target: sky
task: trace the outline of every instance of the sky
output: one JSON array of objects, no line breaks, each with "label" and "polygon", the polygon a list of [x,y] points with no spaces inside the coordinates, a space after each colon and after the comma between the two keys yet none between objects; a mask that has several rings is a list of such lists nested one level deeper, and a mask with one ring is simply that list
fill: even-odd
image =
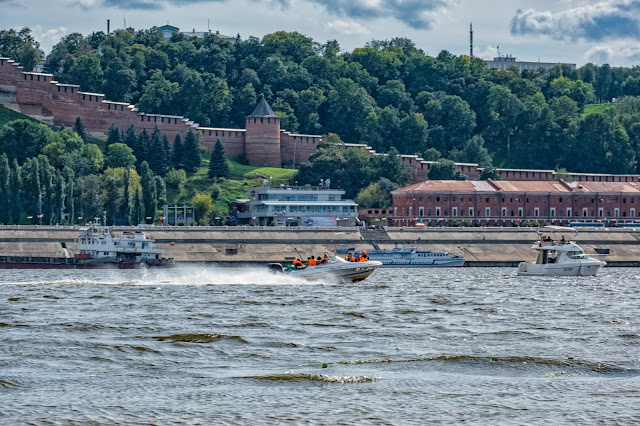
[{"label": "sky", "polygon": [[383,40],[395,37],[407,37],[428,54],[434,56],[444,49],[456,55],[469,53],[469,25],[473,23],[475,56],[490,59],[498,55],[511,55],[522,61],[560,62],[581,65],[589,62],[617,66],[640,65],[640,0],[318,0],[22,0],[0,0],[0,29],[30,27],[46,54],[65,35],[76,32],[86,35],[96,31],[105,31],[110,18],[111,30],[126,26],[141,29],[170,24],[184,31],[218,31],[222,34],[259,37],[281,30],[305,34],[320,43],[336,39],[344,51],[350,51],[372,40]]}]

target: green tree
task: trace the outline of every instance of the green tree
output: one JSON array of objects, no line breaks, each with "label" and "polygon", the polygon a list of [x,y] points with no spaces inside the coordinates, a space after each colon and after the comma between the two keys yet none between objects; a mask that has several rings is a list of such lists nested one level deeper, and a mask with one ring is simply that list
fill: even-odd
[{"label": "green tree", "polygon": [[92,221],[96,218],[100,218],[104,209],[104,200],[103,185],[100,179],[97,175],[86,175],[78,178],[76,182],[77,191],[76,204],[76,209],[81,221],[86,222]]},{"label": "green tree", "polygon": [[8,158],[4,152],[0,156],[0,224],[8,224],[10,220],[10,178],[11,170],[10,170]]},{"label": "green tree", "polygon": [[133,204],[132,216],[133,224],[138,226],[141,222],[141,221],[144,216],[144,209],[140,192],[140,188],[136,186]]},{"label": "green tree", "polygon": [[154,223],[156,216],[158,197],[154,175],[146,161],[143,161],[140,166],[140,172],[142,192],[142,197],[145,215],[144,223]]},{"label": "green tree", "polygon": [[429,180],[466,180],[467,176],[461,173],[457,168],[454,162],[450,160],[446,159],[441,159],[432,164],[429,171],[428,176]]},{"label": "green tree", "polygon": [[63,214],[65,211],[65,204],[69,196],[67,190],[66,183],[65,179],[60,170],[56,170],[54,177],[54,191],[53,204],[54,214],[52,220],[53,223],[58,224],[62,223],[63,218]]},{"label": "green tree", "polygon": [[483,168],[478,180],[486,180],[490,179],[495,181],[500,180],[501,180],[501,177],[496,168],[492,166],[491,166]]},{"label": "green tree", "polygon": [[42,187],[40,181],[40,177],[39,164],[37,158],[28,158],[20,171],[22,182],[21,188],[22,192],[21,197],[23,201],[23,205],[27,216],[31,216],[34,218],[33,223],[37,221],[36,217],[42,213]]},{"label": "green tree", "polygon": [[120,168],[120,167],[128,169],[134,166],[136,162],[136,158],[133,154],[133,150],[123,143],[115,143],[108,146],[107,149],[107,154],[105,158],[105,166],[113,168]]},{"label": "green tree", "polygon": [[180,134],[178,132],[174,139],[172,151],[172,164],[175,169],[182,168],[182,162],[183,146]]},{"label": "green tree", "polygon": [[329,94],[329,107],[328,112],[330,120],[327,126],[328,130],[339,134],[342,139],[352,143],[359,140],[364,126],[364,120],[370,112],[374,111],[375,102],[362,86],[358,85],[351,79],[344,78],[337,81],[334,88]]},{"label": "green tree", "polygon": [[186,135],[182,157],[182,161],[184,168],[187,172],[193,172],[199,168],[201,164],[201,159],[199,149],[200,147],[199,134],[191,129],[190,128]]},{"label": "green tree", "polygon": [[133,150],[134,150],[137,144],[137,137],[134,125],[132,123],[128,128],[125,134],[123,142],[124,143]]},{"label": "green tree", "polygon": [[495,134],[495,141],[506,140],[506,156],[508,161],[511,156],[511,138],[516,131],[516,125],[518,118],[522,112],[523,108],[522,102],[506,87],[499,86],[495,86],[490,89],[488,101],[491,111],[492,129]]},{"label": "green tree", "polygon": [[76,134],[86,143],[87,141],[88,136],[86,133],[84,125],[82,121],[81,117],[77,117],[75,121],[73,129]]},{"label": "green tree", "polygon": [[27,158],[36,157],[46,145],[50,142],[52,135],[52,131],[48,129],[45,125],[28,120],[15,120],[4,125],[0,131],[0,152],[5,152],[10,162],[16,158],[21,165]]},{"label": "green tree", "polygon": [[229,168],[226,157],[224,148],[219,138],[218,138],[213,149],[211,154],[208,172],[208,176],[211,178],[216,177],[227,177],[229,173]]},{"label": "green tree", "polygon": [[210,195],[202,193],[198,193],[191,198],[191,204],[194,209],[195,220],[201,225],[207,225],[209,222],[209,216],[213,210],[213,202]]},{"label": "green tree", "polygon": [[122,135],[121,134],[117,126],[116,127],[114,123],[112,123],[109,129],[107,138],[106,145],[109,146],[116,143],[123,143]]},{"label": "green tree", "polygon": [[163,175],[166,171],[168,165],[166,163],[167,156],[164,144],[163,136],[158,127],[156,125],[152,134],[150,142],[149,149],[145,158],[149,165],[155,174]]},{"label": "green tree", "polygon": [[14,159],[11,165],[10,174],[10,183],[9,187],[10,191],[9,195],[10,203],[11,222],[14,224],[18,224],[20,219],[20,214],[23,206],[22,199],[22,184],[21,171],[16,158]]},{"label": "green tree", "polygon": [[123,181],[123,199],[121,215],[122,215],[125,225],[131,225],[131,191],[130,193],[131,185],[131,175],[130,168],[132,165],[124,168]]},{"label": "green tree", "polygon": [[363,207],[368,208],[382,208],[382,209],[391,207],[392,203],[391,191],[396,190],[398,186],[386,178],[383,178],[379,181],[371,184],[359,192],[354,201]]},{"label": "green tree", "polygon": [[173,113],[174,109],[173,104],[179,90],[179,84],[168,81],[160,71],[157,71],[152,74],[152,78],[148,80],[146,84],[138,105],[139,109],[147,113]]},{"label": "green tree", "polygon": [[100,61],[97,55],[81,55],[74,61],[73,65],[69,71],[68,79],[76,84],[79,84],[82,90],[88,92],[102,92],[103,78],[103,71],[101,67]]}]

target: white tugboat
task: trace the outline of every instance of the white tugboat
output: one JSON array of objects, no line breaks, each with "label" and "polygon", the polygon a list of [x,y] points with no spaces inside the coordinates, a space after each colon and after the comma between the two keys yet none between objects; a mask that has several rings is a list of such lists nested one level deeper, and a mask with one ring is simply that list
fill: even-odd
[{"label": "white tugboat", "polygon": [[139,231],[124,231],[119,236],[115,236],[108,227],[103,227],[90,224],[82,229],[76,240],[77,249],[73,256],[69,255],[65,246],[65,257],[0,256],[0,269],[106,269],[110,268],[121,269],[134,269],[144,267],[169,266],[173,264],[173,259],[162,257],[163,250],[153,247],[154,240]]},{"label": "white tugboat", "polygon": [[539,239],[532,245],[531,249],[537,251],[537,257],[535,263],[521,262],[518,267],[518,275],[553,276],[592,276],[596,275],[600,268],[605,266],[606,262],[593,258],[586,254],[580,246],[572,241],[565,240],[563,236],[560,240],[554,239],[554,235],[560,232],[567,233],[577,232],[571,228],[555,226],[547,226],[542,228],[538,231]]}]

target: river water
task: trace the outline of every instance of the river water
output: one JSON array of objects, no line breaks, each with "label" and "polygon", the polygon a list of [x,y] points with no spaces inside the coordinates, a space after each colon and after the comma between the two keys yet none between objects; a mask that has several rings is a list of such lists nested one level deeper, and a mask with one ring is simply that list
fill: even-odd
[{"label": "river water", "polygon": [[215,424],[422,424],[426,423],[509,424],[628,424],[640,422],[640,297],[638,293],[639,269],[604,268],[597,277],[545,278],[516,277],[514,269],[478,268],[377,270],[369,279],[356,284],[308,283],[266,274],[262,268],[249,269],[209,266],[184,266],[162,271],[3,271],[0,277],[0,424],[165,424],[173,422]]}]

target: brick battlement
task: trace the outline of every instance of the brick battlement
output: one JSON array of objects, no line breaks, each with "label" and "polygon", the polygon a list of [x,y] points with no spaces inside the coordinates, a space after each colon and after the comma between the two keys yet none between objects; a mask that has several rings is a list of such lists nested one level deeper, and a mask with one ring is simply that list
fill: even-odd
[{"label": "brick battlement", "polygon": [[[82,120],[86,131],[94,137],[106,139],[109,127],[113,124],[123,131],[133,124],[137,132],[144,130],[151,133],[156,126],[166,135],[171,143],[178,133],[183,139],[189,129],[197,130],[202,135],[202,144],[208,151],[212,150],[217,139],[221,140],[229,157],[246,156],[252,165],[266,165],[279,167],[286,161],[298,164],[307,160],[321,139],[318,135],[294,135],[279,129],[279,117],[274,115],[264,119],[259,117],[246,121],[247,129],[233,129],[210,127],[203,127],[186,117],[160,114],[147,114],[139,111],[136,106],[128,103],[106,100],[104,94],[82,91],[79,85],[58,83],[53,74],[22,71],[22,67],[10,58],[0,58],[0,104],[49,124],[70,128],[79,116]],[[247,143],[247,132],[252,135]],[[247,150],[253,154],[248,155]]]}]

